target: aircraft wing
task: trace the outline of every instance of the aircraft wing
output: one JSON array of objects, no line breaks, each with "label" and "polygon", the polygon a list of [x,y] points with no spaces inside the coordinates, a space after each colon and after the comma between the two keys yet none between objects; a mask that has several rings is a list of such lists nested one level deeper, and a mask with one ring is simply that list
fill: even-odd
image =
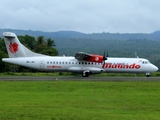
[{"label": "aircraft wing", "polygon": [[75,58],[78,60],[82,60],[92,62],[99,62],[99,63],[103,62],[104,58],[104,57],[100,55],[90,54],[82,52],[78,52],[75,54]]}]

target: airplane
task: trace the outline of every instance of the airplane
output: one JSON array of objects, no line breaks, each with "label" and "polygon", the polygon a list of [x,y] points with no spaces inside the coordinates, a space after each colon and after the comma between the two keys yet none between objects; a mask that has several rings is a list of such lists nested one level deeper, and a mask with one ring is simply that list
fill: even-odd
[{"label": "airplane", "polygon": [[154,72],[158,70],[158,67],[149,62],[149,60],[142,58],[124,58],[108,57],[108,55],[109,54],[105,55],[105,51],[103,57],[102,55],[88,54],[89,53],[79,52],[75,53],[75,56],[70,57],[66,56],[50,56],[33,52],[27,48],[22,44],[20,42],[15,33],[9,32],[4,32],[3,35],[9,58],[2,58],[2,61],[5,62],[22,66],[42,71],[67,72],[71,72],[78,73],[82,74],[83,77],[87,77],[92,74],[97,74],[105,72],[107,73],[111,72],[116,73],[146,73],[146,76],[149,77],[151,72]]}]

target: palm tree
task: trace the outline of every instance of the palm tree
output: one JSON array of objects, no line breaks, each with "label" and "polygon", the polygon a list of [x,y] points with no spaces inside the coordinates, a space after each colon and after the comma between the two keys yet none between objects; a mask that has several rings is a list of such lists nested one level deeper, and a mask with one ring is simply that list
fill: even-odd
[{"label": "palm tree", "polygon": [[53,40],[50,38],[49,38],[45,41],[47,41],[47,46],[49,47],[56,46],[54,40]]}]

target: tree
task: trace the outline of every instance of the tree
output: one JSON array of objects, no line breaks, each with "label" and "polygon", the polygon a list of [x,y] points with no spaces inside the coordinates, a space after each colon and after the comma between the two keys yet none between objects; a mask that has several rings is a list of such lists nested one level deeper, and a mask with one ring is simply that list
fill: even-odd
[{"label": "tree", "polygon": [[0,51],[2,51],[6,53],[7,53],[7,51],[5,43],[3,38],[0,38]]},{"label": "tree", "polygon": [[36,39],[32,36],[26,35],[24,36],[18,36],[19,39],[21,43],[31,50],[35,52],[47,55],[56,56],[58,55],[58,51],[52,46],[56,46],[55,42],[51,38],[45,39],[44,36],[38,36]]},{"label": "tree", "polygon": [[53,40],[50,38],[49,38],[45,41],[47,41],[47,46],[49,47],[56,46],[54,40]]},{"label": "tree", "polygon": [[34,50],[36,45],[36,41],[34,37],[32,36],[27,35],[23,36],[18,36],[19,39],[21,43],[31,50]]},{"label": "tree", "polygon": [[47,47],[46,42],[44,39],[44,36],[38,36],[36,40],[36,48],[35,52],[41,53],[42,49],[43,49]]},{"label": "tree", "polygon": [[46,40],[45,41],[44,36],[38,36],[36,40],[37,44],[36,49],[35,51],[39,53],[47,55],[56,56],[58,55],[58,51],[54,48],[52,47],[55,46],[56,46],[54,40],[53,40],[49,38]]},{"label": "tree", "polygon": [[7,63],[4,63],[2,60],[2,58],[7,58],[8,56],[5,52],[0,50],[0,69],[1,67],[0,72],[5,72],[7,67],[6,66]]},{"label": "tree", "polygon": [[50,47],[51,48],[44,49],[40,52],[43,54],[53,56],[57,56],[58,55],[58,51],[54,48]]}]

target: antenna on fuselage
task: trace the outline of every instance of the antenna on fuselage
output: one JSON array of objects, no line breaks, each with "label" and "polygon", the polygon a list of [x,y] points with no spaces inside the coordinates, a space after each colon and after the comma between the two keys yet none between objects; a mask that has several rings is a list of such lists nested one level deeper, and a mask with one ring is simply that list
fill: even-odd
[{"label": "antenna on fuselage", "polygon": [[140,57],[137,56],[137,52],[135,52],[135,57],[138,58]]},{"label": "antenna on fuselage", "polygon": [[[138,58],[140,57],[137,56],[137,52],[135,52],[135,57]],[[137,74],[135,74],[135,77],[137,77]]]}]

